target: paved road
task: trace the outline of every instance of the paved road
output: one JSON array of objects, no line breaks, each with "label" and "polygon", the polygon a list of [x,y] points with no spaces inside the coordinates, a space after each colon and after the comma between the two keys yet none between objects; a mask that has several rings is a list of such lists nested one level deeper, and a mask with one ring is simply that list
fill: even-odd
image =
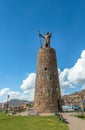
[{"label": "paved road", "polygon": [[65,118],[68,123],[67,124],[70,130],[85,130],[85,120],[75,117],[72,116],[72,113],[62,113],[63,117]]}]

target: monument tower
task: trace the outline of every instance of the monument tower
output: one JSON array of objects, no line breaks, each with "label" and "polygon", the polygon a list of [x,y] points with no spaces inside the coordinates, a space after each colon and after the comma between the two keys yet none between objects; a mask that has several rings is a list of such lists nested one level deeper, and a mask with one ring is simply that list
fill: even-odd
[{"label": "monument tower", "polygon": [[61,101],[61,96],[59,80],[57,67],[56,52],[53,48],[50,47],[50,39],[52,35],[52,33],[47,32],[45,36],[43,36],[39,31],[39,36],[45,39],[45,41],[44,46],[40,48],[38,54],[37,69],[36,76],[35,89],[34,106],[35,111],[42,113],[54,113],[56,111],[60,111],[62,110]]}]

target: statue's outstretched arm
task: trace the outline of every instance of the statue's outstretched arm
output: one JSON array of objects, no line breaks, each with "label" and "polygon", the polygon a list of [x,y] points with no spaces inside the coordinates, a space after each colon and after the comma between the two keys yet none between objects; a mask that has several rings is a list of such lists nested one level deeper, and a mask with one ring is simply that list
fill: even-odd
[{"label": "statue's outstretched arm", "polygon": [[43,38],[46,38],[42,35],[39,31],[39,36]]}]

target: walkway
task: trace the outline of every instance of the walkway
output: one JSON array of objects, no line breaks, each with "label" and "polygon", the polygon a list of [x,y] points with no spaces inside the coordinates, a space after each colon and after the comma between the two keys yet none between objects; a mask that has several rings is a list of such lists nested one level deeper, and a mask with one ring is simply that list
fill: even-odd
[{"label": "walkway", "polygon": [[85,130],[85,120],[75,117],[72,116],[72,113],[62,113],[63,117],[65,118],[68,123],[67,124],[70,130]]}]

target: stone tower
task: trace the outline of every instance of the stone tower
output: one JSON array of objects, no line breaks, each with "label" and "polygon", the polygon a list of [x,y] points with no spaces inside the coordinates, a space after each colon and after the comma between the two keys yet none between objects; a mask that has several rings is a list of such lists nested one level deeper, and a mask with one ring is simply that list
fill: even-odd
[{"label": "stone tower", "polygon": [[56,53],[54,49],[49,47],[51,46],[49,45],[48,45],[50,42],[49,40],[48,44],[46,43],[46,39],[45,38],[45,43],[44,47],[40,48],[38,54],[37,69],[36,76],[35,89],[34,106],[35,111],[42,113],[54,113],[56,111],[60,111],[62,110],[61,101],[61,97],[60,86],[59,82],[57,66]]}]

